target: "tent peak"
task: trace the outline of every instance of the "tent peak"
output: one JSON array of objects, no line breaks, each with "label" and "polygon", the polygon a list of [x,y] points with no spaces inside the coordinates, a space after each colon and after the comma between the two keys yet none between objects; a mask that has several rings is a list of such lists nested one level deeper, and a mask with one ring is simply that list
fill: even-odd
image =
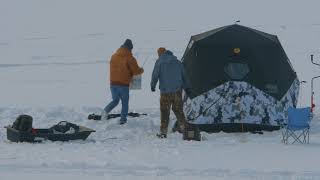
[{"label": "tent peak", "polygon": [[243,29],[247,31],[253,32],[265,37],[273,41],[277,41],[277,36],[275,35],[263,32],[249,27],[237,24],[237,22],[241,22],[240,21],[236,21],[235,24],[228,25],[224,26],[208,31],[195,35],[194,35],[191,37],[193,41],[198,41],[213,35],[219,32],[225,31],[231,29]]}]

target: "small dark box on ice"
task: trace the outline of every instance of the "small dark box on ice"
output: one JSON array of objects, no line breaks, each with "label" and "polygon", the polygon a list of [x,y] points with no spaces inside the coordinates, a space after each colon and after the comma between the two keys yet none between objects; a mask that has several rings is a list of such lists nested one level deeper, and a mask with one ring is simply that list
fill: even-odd
[{"label": "small dark box on ice", "polygon": [[201,141],[201,136],[200,129],[196,126],[198,125],[192,124],[188,124],[188,126],[184,129],[183,134],[183,140],[190,140]]}]

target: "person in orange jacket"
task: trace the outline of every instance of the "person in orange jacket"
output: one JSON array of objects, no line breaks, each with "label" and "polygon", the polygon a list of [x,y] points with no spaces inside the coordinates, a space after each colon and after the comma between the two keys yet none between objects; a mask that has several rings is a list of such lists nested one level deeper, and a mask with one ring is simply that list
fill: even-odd
[{"label": "person in orange jacket", "polygon": [[143,73],[144,69],[138,66],[137,61],[132,54],[133,45],[131,39],[126,39],[124,43],[112,56],[110,62],[110,87],[112,95],[112,100],[104,109],[101,114],[101,119],[106,120],[109,114],[118,104],[121,99],[122,106],[120,124],[123,124],[127,122],[128,109],[129,99],[129,85],[134,75],[138,75]]}]

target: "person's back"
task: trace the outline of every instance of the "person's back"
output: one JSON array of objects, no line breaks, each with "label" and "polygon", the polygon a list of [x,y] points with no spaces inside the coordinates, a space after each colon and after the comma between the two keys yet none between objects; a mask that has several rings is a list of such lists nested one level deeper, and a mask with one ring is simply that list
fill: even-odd
[{"label": "person's back", "polygon": [[137,75],[143,73],[142,69],[138,67],[136,59],[133,56],[131,52],[128,48],[124,48],[122,47],[118,49],[116,53],[112,55],[110,62],[110,81],[111,85],[116,85],[129,86],[131,80],[133,76],[133,75]]},{"label": "person's back", "polygon": [[161,93],[172,93],[182,89],[185,88],[185,84],[183,67],[181,62],[175,57],[171,51],[167,50],[160,56],[155,65],[154,71],[152,77],[152,86],[157,83],[157,80],[159,80],[159,86]]}]

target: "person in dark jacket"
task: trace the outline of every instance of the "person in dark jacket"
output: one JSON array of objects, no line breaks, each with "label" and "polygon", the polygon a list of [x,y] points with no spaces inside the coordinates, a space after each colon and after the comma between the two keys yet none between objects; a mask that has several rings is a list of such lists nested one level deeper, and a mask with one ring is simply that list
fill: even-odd
[{"label": "person in dark jacket", "polygon": [[110,62],[110,87],[112,95],[112,100],[104,109],[101,114],[101,119],[106,120],[109,112],[118,105],[118,104],[121,99],[122,106],[120,124],[123,124],[127,122],[128,109],[129,99],[129,85],[134,75],[138,75],[144,72],[143,68],[139,67],[136,60],[132,54],[133,45],[131,39],[126,39],[123,45],[118,49],[116,53],[112,55]]},{"label": "person in dark jacket", "polygon": [[185,74],[184,69],[182,64],[172,52],[163,48],[159,48],[158,53],[159,57],[156,62],[153,70],[151,84],[151,91],[154,92],[158,81],[159,81],[160,97],[160,104],[161,118],[160,133],[156,135],[161,138],[166,138],[168,129],[170,111],[171,107],[176,117],[181,130],[183,130],[187,123],[183,110],[182,91],[183,88],[188,95],[190,92],[189,84]]}]

